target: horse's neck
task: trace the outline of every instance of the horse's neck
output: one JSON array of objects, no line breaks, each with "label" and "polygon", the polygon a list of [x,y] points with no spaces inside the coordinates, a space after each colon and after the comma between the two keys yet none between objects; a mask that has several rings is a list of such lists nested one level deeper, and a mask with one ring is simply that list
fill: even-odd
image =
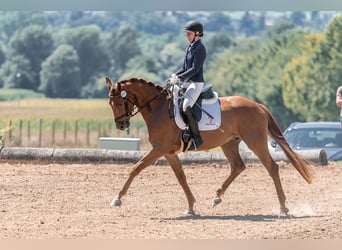
[{"label": "horse's neck", "polygon": [[152,86],[147,86],[144,88],[138,85],[139,86],[132,85],[131,88],[131,92],[135,95],[137,103],[135,103],[137,107],[143,107],[148,105],[149,104],[153,104],[153,101],[151,101],[154,97],[158,95],[158,90]]},{"label": "horse's neck", "polygon": [[156,118],[164,112],[165,112],[165,107],[167,110],[167,105],[165,105],[167,102],[167,97],[163,94],[161,89],[157,88],[152,85],[144,86],[145,88],[144,87],[143,89],[141,85],[139,86],[132,86],[132,92],[136,97],[136,105],[140,110],[141,115],[142,114],[143,118],[148,126],[152,123],[153,123]]}]

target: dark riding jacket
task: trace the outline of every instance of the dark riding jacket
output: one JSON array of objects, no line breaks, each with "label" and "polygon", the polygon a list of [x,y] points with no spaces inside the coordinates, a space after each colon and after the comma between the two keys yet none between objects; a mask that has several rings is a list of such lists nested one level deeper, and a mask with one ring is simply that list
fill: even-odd
[{"label": "dark riding jacket", "polygon": [[183,65],[176,73],[176,74],[180,79],[181,81],[188,82],[190,81],[195,82],[204,82],[203,71],[203,66],[206,56],[206,49],[204,45],[202,43],[200,39],[193,43],[188,45],[186,49],[186,53]]}]

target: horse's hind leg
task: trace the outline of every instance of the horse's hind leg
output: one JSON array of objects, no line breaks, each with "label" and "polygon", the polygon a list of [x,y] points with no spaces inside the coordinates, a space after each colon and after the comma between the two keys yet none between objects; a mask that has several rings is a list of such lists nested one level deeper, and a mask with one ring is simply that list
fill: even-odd
[{"label": "horse's hind leg", "polygon": [[[252,147],[249,146],[250,148],[260,160],[264,166],[265,166],[275,185],[276,190],[278,198],[280,205],[280,213],[287,214],[289,210],[285,205],[286,197],[284,193],[280,179],[279,172],[279,167],[273,159],[270,154],[267,145],[267,139],[262,143],[258,144],[258,146]],[[258,142],[262,142],[262,139],[261,141]]]},{"label": "horse's hind leg", "polygon": [[179,183],[183,189],[188,201],[188,209],[185,214],[191,215],[195,214],[194,213],[193,207],[195,202],[195,199],[187,183],[186,178],[186,177],[182,168],[181,162],[176,154],[168,154],[170,155],[165,155],[165,157],[171,166],[176,176]]},{"label": "horse's hind leg", "polygon": [[213,206],[215,206],[219,204],[222,200],[221,198],[229,186],[238,175],[246,169],[245,165],[241,158],[240,154],[239,153],[239,144],[241,140],[240,139],[236,139],[234,140],[229,142],[221,146],[222,149],[229,162],[231,169],[230,173],[226,178],[221,185],[221,186],[216,192],[216,198],[214,198],[213,202]]}]

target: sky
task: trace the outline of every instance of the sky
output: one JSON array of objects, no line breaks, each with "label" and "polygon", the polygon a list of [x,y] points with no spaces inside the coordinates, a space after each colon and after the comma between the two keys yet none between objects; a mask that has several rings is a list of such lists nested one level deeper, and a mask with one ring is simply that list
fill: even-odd
[{"label": "sky", "polygon": [[274,0],[191,0],[186,1],[182,0],[166,0],[162,1],[158,0],[95,0],[61,0],[57,1],[35,0],[1,0],[0,5],[0,10],[77,10],[105,10],[109,11],[132,10],[199,10],[216,11],[220,10],[235,11],[253,10],[260,11],[283,11],[308,10],[335,11],[342,10],[342,1],[334,0],[288,0],[284,1]]}]

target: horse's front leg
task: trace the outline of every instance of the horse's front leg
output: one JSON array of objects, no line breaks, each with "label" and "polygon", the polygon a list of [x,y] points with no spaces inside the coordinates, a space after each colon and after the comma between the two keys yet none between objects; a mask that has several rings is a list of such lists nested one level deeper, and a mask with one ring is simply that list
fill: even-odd
[{"label": "horse's front leg", "polygon": [[193,215],[195,214],[193,209],[195,201],[195,199],[190,189],[186,180],[186,177],[182,168],[181,162],[176,154],[167,154],[169,155],[165,155],[165,157],[171,166],[175,174],[180,185],[181,185],[186,196],[188,201],[188,209],[186,212],[187,215]]},{"label": "horse's front leg", "polygon": [[134,165],[129,174],[129,176],[122,188],[119,192],[115,199],[112,201],[110,205],[115,206],[120,206],[122,203],[121,198],[127,193],[128,189],[132,182],[135,177],[144,169],[153,163],[160,157],[163,155],[157,150],[153,148],[147,152],[138,162]]}]

